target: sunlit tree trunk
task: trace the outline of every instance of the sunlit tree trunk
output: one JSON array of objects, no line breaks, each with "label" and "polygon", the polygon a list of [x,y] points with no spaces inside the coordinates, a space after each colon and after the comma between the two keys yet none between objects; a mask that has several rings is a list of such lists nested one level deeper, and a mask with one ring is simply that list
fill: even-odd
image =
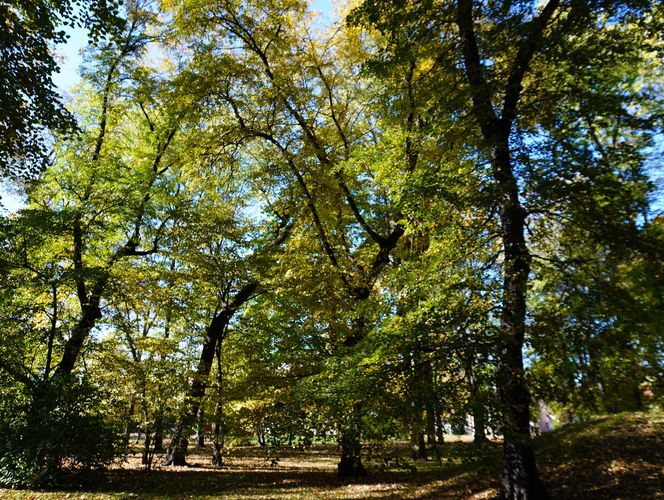
[{"label": "sunlit tree trunk", "polygon": [[224,444],[223,423],[223,405],[222,401],[223,391],[222,348],[222,342],[219,342],[216,349],[217,371],[217,395],[215,407],[213,429],[213,439],[212,443],[213,451],[212,463],[216,466],[223,466],[223,457],[222,452]]}]

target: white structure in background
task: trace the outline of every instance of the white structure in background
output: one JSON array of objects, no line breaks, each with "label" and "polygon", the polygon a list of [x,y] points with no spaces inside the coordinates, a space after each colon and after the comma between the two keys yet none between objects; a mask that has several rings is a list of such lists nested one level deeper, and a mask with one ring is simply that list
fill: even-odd
[{"label": "white structure in background", "polygon": [[540,400],[539,403],[539,432],[542,433],[549,432],[553,430],[553,422],[554,418],[549,407],[544,401]]}]

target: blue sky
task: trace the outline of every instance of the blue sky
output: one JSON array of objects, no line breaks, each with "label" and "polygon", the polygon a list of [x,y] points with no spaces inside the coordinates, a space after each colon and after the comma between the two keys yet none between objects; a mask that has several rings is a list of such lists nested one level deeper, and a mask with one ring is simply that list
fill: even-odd
[{"label": "blue sky", "polygon": [[[61,46],[56,49],[57,53],[62,57],[62,63],[60,67],[60,72],[54,75],[53,81],[60,90],[65,92],[79,81],[79,67],[82,61],[80,51],[87,43],[87,33],[85,29],[81,28],[68,30],[69,39],[66,45]],[[312,9],[321,13],[324,22],[331,15],[333,8],[332,6],[335,0],[311,0]]]}]

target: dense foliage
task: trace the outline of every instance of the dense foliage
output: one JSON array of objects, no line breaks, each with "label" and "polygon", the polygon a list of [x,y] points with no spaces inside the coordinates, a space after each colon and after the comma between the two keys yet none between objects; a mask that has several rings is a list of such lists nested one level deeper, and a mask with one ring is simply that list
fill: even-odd
[{"label": "dense foliage", "polygon": [[[66,112],[49,93],[46,107],[28,98],[48,118],[36,120],[27,112],[1,125],[23,136],[28,122],[50,127],[56,136],[48,169],[25,184],[27,207],[3,218],[0,249],[0,392],[0,483],[15,486],[57,481],[62,471],[102,467],[122,454],[124,438],[137,429],[144,435],[143,464],[150,469],[155,453],[165,453],[165,463],[184,465],[192,432],[212,440],[215,465],[222,465],[224,445],[256,439],[273,456],[278,446],[307,446],[316,440],[339,442],[339,475],[364,475],[363,447],[380,454],[389,440],[409,438],[416,461],[443,456],[444,434],[464,428],[471,419],[478,450],[490,434],[504,436],[503,498],[545,498],[530,440],[531,424],[545,401],[562,420],[661,404],[663,395],[664,221],[650,208],[656,190],[644,167],[661,144],[662,6],[659,2],[518,1],[355,2],[339,22],[324,27],[304,0],[178,1],[127,3],[124,22],[112,22],[112,35],[88,48],[80,86]],[[24,160],[22,140],[9,143],[0,154]],[[69,114],[77,121],[77,134],[58,134]],[[62,38],[51,23],[39,43]],[[25,59],[42,65],[25,41]],[[50,82],[49,54],[40,74]],[[21,95],[29,95],[32,87],[13,84]]]}]

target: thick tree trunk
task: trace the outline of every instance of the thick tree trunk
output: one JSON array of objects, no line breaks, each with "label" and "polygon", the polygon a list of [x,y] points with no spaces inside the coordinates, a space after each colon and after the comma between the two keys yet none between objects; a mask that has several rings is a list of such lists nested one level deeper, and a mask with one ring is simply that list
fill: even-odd
[{"label": "thick tree trunk", "polygon": [[361,461],[361,435],[359,427],[353,423],[340,431],[339,442],[341,450],[341,458],[338,464],[338,475],[341,477],[356,477],[366,475],[366,471]]},{"label": "thick tree trunk", "polygon": [[56,369],[56,376],[60,377],[69,375],[73,370],[77,359],[82,348],[83,344],[96,324],[96,321],[102,317],[99,305],[99,299],[92,299],[91,303],[85,304],[82,308],[81,315],[70,337],[65,344],[62,357]]},{"label": "thick tree trunk", "polygon": [[207,386],[207,381],[210,373],[218,342],[222,340],[229,322],[236,310],[250,299],[258,287],[258,282],[250,282],[240,289],[229,305],[214,317],[207,329],[196,373],[187,395],[183,412],[180,416],[175,432],[164,461],[164,465],[186,465],[186,458],[189,434],[195,423]]},{"label": "thick tree trunk", "polygon": [[412,459],[416,461],[427,461],[427,450],[425,437],[425,433],[422,429],[421,422],[417,422],[414,430],[411,437],[412,443]]},{"label": "thick tree trunk", "polygon": [[530,394],[526,383],[522,355],[522,348],[525,336],[526,298],[530,261],[530,257],[525,240],[525,222],[526,214],[520,204],[517,184],[512,174],[507,132],[500,143],[493,150],[494,175],[502,191],[500,218],[504,251],[503,300],[500,322],[501,349],[498,360],[497,384],[503,412],[504,458],[501,482],[501,499],[544,499],[548,497],[536,465],[530,432]]},{"label": "thick tree trunk", "polygon": [[486,420],[485,409],[481,402],[476,402],[473,408],[474,432],[474,444],[479,446],[483,445],[487,443],[486,430]]},{"label": "thick tree trunk", "polygon": [[[361,459],[361,451],[362,447],[361,436],[362,431],[361,424],[362,405],[358,401],[349,408],[350,418],[339,426],[339,432],[338,441],[341,452],[341,456],[338,465],[338,476],[343,477],[354,477],[363,476],[367,474],[366,470],[362,464]],[[344,342],[344,347],[351,348],[357,344],[365,335],[365,324],[364,319],[359,316],[353,319],[350,333]],[[369,297],[369,291],[365,290],[358,295],[358,300],[364,300]]]},{"label": "thick tree trunk", "polygon": [[186,459],[188,444],[188,440],[185,436],[184,430],[182,426],[178,425],[172,437],[172,441],[166,453],[164,460],[164,465],[183,466],[187,466]]}]

